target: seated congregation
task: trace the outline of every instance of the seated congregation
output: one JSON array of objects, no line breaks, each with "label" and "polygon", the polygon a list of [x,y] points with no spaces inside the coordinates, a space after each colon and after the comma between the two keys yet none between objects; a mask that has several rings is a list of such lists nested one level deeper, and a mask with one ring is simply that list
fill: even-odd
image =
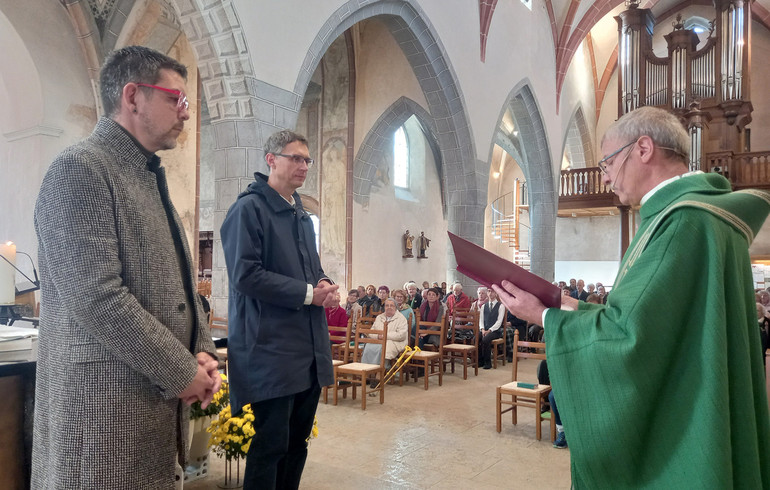
[{"label": "seated congregation", "polygon": [[[340,393],[344,399],[350,390],[355,401],[360,390],[362,410],[366,408],[367,398],[378,396],[383,404],[385,385],[397,383],[402,387],[405,381],[422,379],[426,391],[429,387],[429,378],[436,377],[440,387],[445,373],[455,373],[455,366],[463,365],[463,380],[471,369],[477,377],[479,369],[496,369],[499,363],[516,362],[520,357],[542,359],[538,372],[538,385],[532,386],[516,382],[515,365],[512,382],[497,388],[498,422],[502,413],[512,411],[512,420],[516,424],[516,406],[535,407],[537,414],[537,438],[540,439],[540,422],[551,419],[553,447],[566,448],[567,443],[556,409],[556,402],[549,386],[542,327],[522,321],[508,312],[493,290],[479,286],[475,299],[464,293],[461,283],[453,284],[449,293],[435,282],[433,287],[425,280],[422,290],[413,282],[406,283],[402,288],[393,290],[384,285],[377,288],[373,285],[349,290],[343,303],[326,309],[335,369],[335,383],[324,388],[323,399],[328,404],[328,389],[333,390],[333,403],[337,405]],[[601,302],[606,295],[598,297],[595,293],[589,300]],[[511,395],[511,401],[503,400]]]}]

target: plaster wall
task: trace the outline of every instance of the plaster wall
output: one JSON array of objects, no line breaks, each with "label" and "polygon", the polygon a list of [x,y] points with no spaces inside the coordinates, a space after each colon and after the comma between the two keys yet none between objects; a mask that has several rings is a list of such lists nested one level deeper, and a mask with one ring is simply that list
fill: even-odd
[{"label": "plaster wall", "polygon": [[167,54],[186,65],[188,69],[188,75],[186,93],[190,103],[188,111],[190,116],[178,138],[176,148],[159,153],[166,171],[170,197],[184,226],[193,261],[197,265],[197,257],[194,253],[198,240],[196,216],[198,187],[197,163],[198,159],[198,107],[197,99],[198,73],[194,54],[185,36],[180,36]]},{"label": "plaster wall", "polygon": [[574,218],[557,218],[556,237],[556,261],[579,261],[620,260],[620,238],[619,234],[620,224],[619,210],[615,216],[582,217]]},{"label": "plaster wall", "polygon": [[[50,163],[61,150],[88,135],[97,119],[93,93],[74,30],[63,8],[57,3],[44,0],[31,0],[27,2],[0,0],[0,78],[0,180],[3,184],[0,194],[0,207],[2,214],[0,221],[0,241],[14,241],[20,251],[28,252],[37,263],[37,241],[33,224],[33,212],[41,181]],[[29,274],[25,260],[19,260],[20,268]]]},{"label": "plaster wall", "polygon": [[[572,118],[576,111],[580,106],[590,133],[596,126],[595,107],[595,89],[593,79],[593,68],[591,62],[590,53],[584,41],[576,51],[567,73],[562,91],[561,105],[560,109],[562,137],[556,142],[560,146],[555,149],[559,158],[554,158],[553,163],[557,189],[559,173],[565,148],[566,140]],[[596,162],[587,162],[587,166],[593,166]]]},{"label": "plaster wall", "polygon": [[354,38],[356,66],[356,95],[354,145],[354,154],[358,153],[361,144],[377,119],[397,100],[402,96],[406,96],[427,110],[428,105],[423,92],[412,69],[403,52],[385,25],[377,20],[367,20],[358,24]]},{"label": "plaster wall", "polygon": [[[442,282],[446,277],[446,239],[447,221],[443,218],[438,174],[433,155],[415,119],[411,118],[405,124],[410,150],[410,187],[408,192],[396,190],[391,181],[372,188],[369,204],[366,208],[359,203],[354,203],[353,256],[352,286],[373,284],[399,288],[410,279],[420,283],[424,280]],[[403,258],[403,234],[408,229],[414,238],[414,258]],[[431,241],[425,259],[417,259],[417,239],[422,231]],[[392,156],[389,160],[392,172]]]},{"label": "plaster wall", "polygon": [[752,114],[752,121],[747,127],[751,129],[751,151],[770,151],[770,93],[766,88],[766,84],[770,77],[770,31],[763,26],[756,22],[752,22],[752,57],[751,72],[752,88],[750,96],[754,110]]}]

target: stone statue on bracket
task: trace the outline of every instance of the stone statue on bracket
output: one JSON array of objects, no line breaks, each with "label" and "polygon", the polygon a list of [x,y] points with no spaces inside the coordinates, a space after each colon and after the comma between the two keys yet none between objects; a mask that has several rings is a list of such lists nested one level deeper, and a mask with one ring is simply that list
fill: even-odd
[{"label": "stone statue on bracket", "polygon": [[418,246],[419,252],[417,258],[427,258],[426,251],[429,246],[431,240],[425,236],[423,231],[420,235],[417,239],[418,241]]},{"label": "stone statue on bracket", "polygon": [[414,236],[410,235],[408,228],[403,236],[404,251],[403,258],[414,258],[413,251],[413,244]]}]

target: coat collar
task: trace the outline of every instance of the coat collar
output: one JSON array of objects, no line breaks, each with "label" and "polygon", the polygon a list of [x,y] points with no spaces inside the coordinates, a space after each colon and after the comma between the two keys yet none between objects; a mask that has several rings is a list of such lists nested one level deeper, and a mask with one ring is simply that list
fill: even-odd
[{"label": "coat collar", "polygon": [[268,185],[268,176],[259,172],[255,172],[255,181],[250,184],[247,189],[238,196],[239,198],[249,194],[253,194],[262,195],[267,203],[275,213],[281,212],[294,211],[301,217],[307,216],[301,201],[299,194],[295,191],[292,196],[295,202],[294,207],[290,204],[274,189]]},{"label": "coat collar", "polygon": [[121,126],[115,121],[107,117],[102,116],[99,120],[92,133],[92,137],[99,139],[104,141],[107,148],[112,148],[116,153],[120,154],[125,164],[140,169],[147,168],[149,161],[156,162],[156,166],[160,164],[160,159],[154,154],[148,152]]}]

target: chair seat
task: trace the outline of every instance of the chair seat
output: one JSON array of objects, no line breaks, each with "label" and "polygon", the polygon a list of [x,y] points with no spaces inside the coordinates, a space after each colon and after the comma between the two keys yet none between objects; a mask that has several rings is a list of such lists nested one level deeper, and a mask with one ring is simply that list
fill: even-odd
[{"label": "chair seat", "polygon": [[552,386],[543,384],[539,384],[533,389],[519,386],[519,382],[513,381],[500,386],[499,388],[503,393],[510,394],[515,392],[525,394],[523,395],[535,396],[539,394],[546,393],[550,392]]},{"label": "chair seat", "polygon": [[350,363],[339,367],[338,370],[348,371],[353,372],[359,372],[373,370],[379,370],[381,365],[375,364],[371,364],[355,362],[354,363]]},{"label": "chair seat", "polygon": [[448,344],[444,346],[445,351],[446,350],[467,351],[471,351],[477,348],[475,347],[477,346],[466,344]]},{"label": "chair seat", "polygon": [[344,363],[344,361],[336,359],[333,359],[332,361],[333,367],[334,367],[345,364]]},{"label": "chair seat", "polygon": [[440,357],[440,356],[439,352],[429,352],[422,351],[415,353],[412,357],[412,359],[430,359]]}]

